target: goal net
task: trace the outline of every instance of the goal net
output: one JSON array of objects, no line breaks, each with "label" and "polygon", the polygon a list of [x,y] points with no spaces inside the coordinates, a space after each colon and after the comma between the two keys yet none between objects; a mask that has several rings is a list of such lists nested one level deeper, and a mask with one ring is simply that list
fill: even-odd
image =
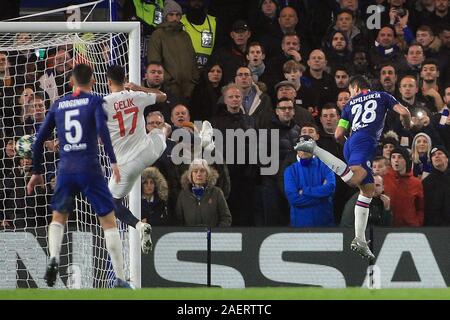
[{"label": "goal net", "polygon": [[[59,158],[56,143],[56,135],[45,143],[44,163],[45,173],[45,183],[32,195],[26,195],[26,185],[30,176],[31,160],[26,150],[14,148],[16,141],[23,136],[35,134],[43,121],[45,113],[56,99],[72,91],[70,77],[74,64],[85,63],[93,67],[95,79],[94,93],[102,96],[108,94],[106,70],[109,65],[118,64],[125,67],[129,79],[139,83],[139,62],[135,69],[129,62],[139,61],[139,43],[132,42],[139,38],[139,23],[100,23],[96,22],[82,23],[74,30],[70,24],[53,22],[35,22],[7,23],[1,22],[0,27],[0,122],[2,146],[0,177],[2,181],[0,196],[0,282],[0,288],[33,287],[46,287],[43,279],[48,252],[47,227],[51,219],[50,199],[53,193],[56,170]],[[104,238],[98,219],[86,199],[77,195],[74,205],[75,211],[70,215],[61,253],[59,275],[55,288],[110,288],[115,278],[110,259],[105,248]],[[127,280],[131,277],[136,287],[140,287],[140,273],[130,274],[129,234],[126,226],[119,224],[123,241],[125,266]],[[107,180],[110,175],[109,161],[100,145],[99,157]],[[140,264],[140,256],[134,262]]]}]

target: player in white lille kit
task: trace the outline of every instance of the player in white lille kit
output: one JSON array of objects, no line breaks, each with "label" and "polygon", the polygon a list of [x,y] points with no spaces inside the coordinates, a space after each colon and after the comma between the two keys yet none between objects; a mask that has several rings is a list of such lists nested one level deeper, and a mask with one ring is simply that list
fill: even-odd
[{"label": "player in white lille kit", "polygon": [[123,222],[135,228],[140,232],[142,252],[147,253],[152,250],[151,231],[151,225],[139,221],[122,202],[123,198],[128,195],[136,180],[145,168],[152,165],[162,154],[166,147],[166,136],[162,130],[156,129],[147,134],[145,129],[144,108],[157,102],[164,102],[167,98],[165,94],[158,90],[142,87],[132,83],[125,83],[125,71],[123,67],[118,65],[111,65],[107,71],[108,85],[112,93],[105,97],[104,111],[107,115],[107,123],[114,151],[120,171],[121,177],[120,183],[112,176],[108,185],[114,199],[116,217]]},{"label": "player in white lille kit", "polygon": [[35,185],[43,185],[43,145],[45,141],[52,133],[56,127],[61,148],[55,192],[52,197],[52,220],[48,228],[48,244],[50,256],[44,278],[49,287],[53,287],[57,278],[61,246],[64,235],[64,229],[68,219],[69,213],[73,211],[74,196],[81,192],[87,198],[97,215],[104,232],[106,247],[111,259],[116,278],[114,287],[130,288],[124,277],[122,249],[122,244],[116,223],[114,212],[114,205],[111,194],[107,187],[98,157],[98,134],[103,141],[106,153],[109,157],[116,181],[120,181],[120,173],[108,131],[105,114],[102,107],[103,99],[90,93],[94,82],[92,76],[93,72],[90,66],[83,64],[79,64],[73,68],[71,80],[74,86],[74,92],[66,95],[55,101],[51,107],[38,133],[33,148],[33,174],[27,186],[27,191],[29,195],[33,194]]}]

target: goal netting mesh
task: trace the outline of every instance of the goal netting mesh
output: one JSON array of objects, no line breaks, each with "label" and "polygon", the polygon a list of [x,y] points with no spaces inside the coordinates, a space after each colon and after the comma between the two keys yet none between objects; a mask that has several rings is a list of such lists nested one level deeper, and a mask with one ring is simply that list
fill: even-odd
[{"label": "goal netting mesh", "polygon": [[[56,169],[58,162],[58,151],[55,147],[56,135],[45,143],[45,185],[41,186],[33,196],[26,195],[26,185],[30,176],[31,160],[26,156],[21,158],[15,153],[14,143],[22,136],[35,134],[43,120],[46,112],[56,99],[72,91],[70,80],[71,70],[75,64],[84,63],[92,65],[96,82],[92,91],[100,95],[108,94],[106,70],[110,64],[118,64],[124,66],[128,72],[128,53],[129,39],[127,33],[0,33],[0,124],[2,137],[0,210],[0,288],[33,287],[46,287],[43,279],[48,252],[47,235],[47,226],[51,219],[50,199],[53,193]],[[55,287],[82,288],[103,288],[111,286],[115,277],[109,257],[105,248],[104,237],[97,218],[87,201],[82,196],[77,196],[74,206],[75,210],[69,217],[61,253],[60,266],[60,275]],[[119,223],[124,247],[126,277],[129,277],[128,234],[125,226]],[[107,179],[110,175],[109,160],[100,145],[99,156]]]}]

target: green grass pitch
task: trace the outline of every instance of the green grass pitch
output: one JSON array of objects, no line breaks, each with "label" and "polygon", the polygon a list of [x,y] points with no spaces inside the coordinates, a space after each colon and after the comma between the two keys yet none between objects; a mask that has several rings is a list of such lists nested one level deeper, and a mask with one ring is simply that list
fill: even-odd
[{"label": "green grass pitch", "polygon": [[138,290],[116,289],[68,290],[33,289],[22,289],[0,290],[0,300],[123,300],[331,300],[390,300],[394,299],[407,300],[450,300],[450,288],[434,289],[373,289],[353,288],[339,289],[270,287],[266,288],[227,289],[215,288],[147,288]]}]

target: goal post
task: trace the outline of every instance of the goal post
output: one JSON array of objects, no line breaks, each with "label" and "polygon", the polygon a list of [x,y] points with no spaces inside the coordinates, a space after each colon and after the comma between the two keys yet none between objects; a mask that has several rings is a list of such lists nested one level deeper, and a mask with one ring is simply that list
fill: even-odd
[{"label": "goal post", "polygon": [[[94,77],[101,77],[100,81],[96,79],[98,83],[94,88],[94,93],[106,96],[107,92],[105,73],[108,65],[114,63],[124,63],[127,70],[128,80],[135,83],[140,84],[141,80],[140,55],[140,22],[0,22],[0,53],[23,52],[32,52],[36,50],[52,48],[57,50],[59,46],[68,45],[73,51],[71,56],[74,64],[86,62],[94,65]],[[129,252],[129,278],[135,288],[141,288],[141,252],[139,231],[130,227],[128,232]],[[138,178],[128,198],[129,208],[140,221],[141,209],[141,189],[140,178]],[[22,33],[29,34],[31,40],[24,44],[17,44],[16,36]],[[119,60],[114,58],[116,43],[125,36],[126,40],[120,43],[121,56]],[[101,55],[110,55],[110,60],[101,61],[101,65],[95,65]],[[13,89],[11,101],[18,101],[20,94]],[[2,122],[2,138],[8,136],[5,132],[9,127]],[[104,245],[104,241],[92,240],[92,247],[97,243]],[[26,231],[27,225],[23,229],[12,227],[13,231]],[[102,159],[101,164],[108,164],[107,159]],[[0,234],[0,246],[6,242],[1,242],[2,234]],[[28,70],[27,74],[19,75],[26,79]],[[66,247],[79,247],[79,244]],[[104,172],[108,172],[110,168],[106,168]],[[93,279],[94,284],[99,279]],[[95,43],[96,39],[100,39],[98,43]],[[19,70],[26,70],[25,66]],[[107,158],[100,153],[100,157]],[[0,266],[3,261],[0,257]],[[64,94],[69,93],[64,89]],[[41,278],[45,270],[42,270]],[[102,288],[106,285],[98,285]],[[9,246],[5,251],[10,250]],[[91,50],[91,46],[96,49]],[[0,252],[4,250],[0,247]],[[83,55],[84,50],[87,54]],[[82,207],[86,207],[83,203]]]}]

